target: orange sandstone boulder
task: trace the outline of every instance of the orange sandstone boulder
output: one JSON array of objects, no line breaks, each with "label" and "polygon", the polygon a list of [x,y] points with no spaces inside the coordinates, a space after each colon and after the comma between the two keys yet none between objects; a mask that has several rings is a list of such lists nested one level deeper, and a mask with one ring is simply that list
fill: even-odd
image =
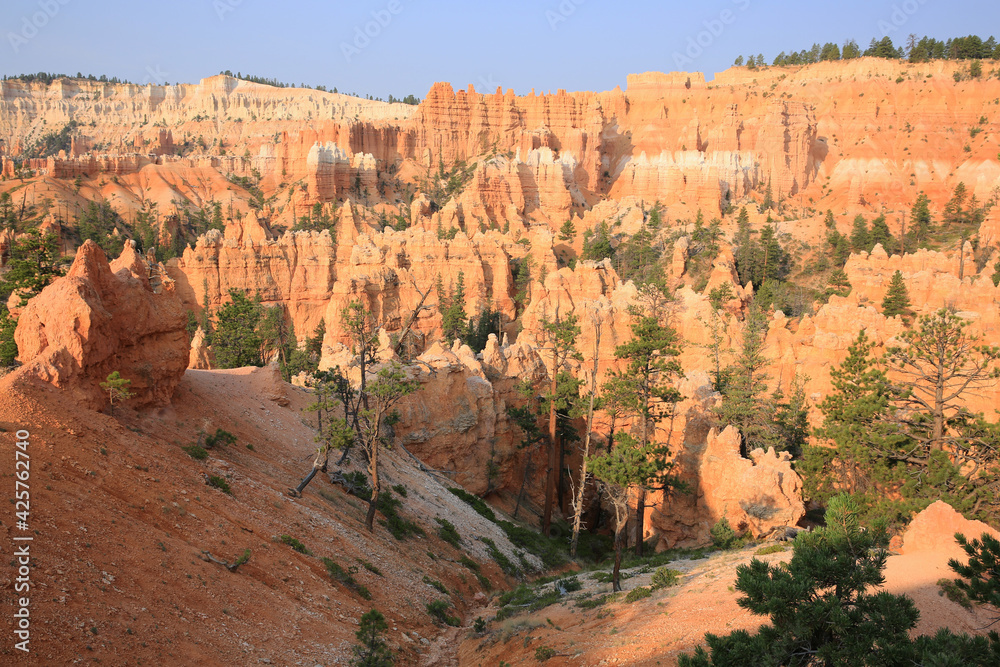
[{"label": "orange sandstone boulder", "polygon": [[969,539],[978,538],[984,533],[988,533],[994,537],[1000,538],[1000,533],[983,522],[966,519],[946,502],[938,500],[914,516],[912,521],[903,535],[902,553],[907,555],[926,552],[948,552],[950,557],[964,559],[965,553],[958,544],[954,537],[957,532]]},{"label": "orange sandstone boulder", "polygon": [[107,401],[98,384],[115,370],[131,381],[132,405],[167,405],[188,364],[189,349],[185,315],[170,279],[160,275],[161,268],[155,266],[156,288],[151,287],[148,267],[129,241],[119,258],[109,265],[103,251],[90,240],[81,246],[67,275],[51,284],[29,302],[20,315],[15,335],[23,367],[18,372],[27,377],[34,377],[71,391],[90,407],[101,408]]}]

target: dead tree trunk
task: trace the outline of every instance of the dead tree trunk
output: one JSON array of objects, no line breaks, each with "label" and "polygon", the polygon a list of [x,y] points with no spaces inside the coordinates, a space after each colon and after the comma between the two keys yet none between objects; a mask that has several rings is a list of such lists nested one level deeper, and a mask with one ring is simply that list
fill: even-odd
[{"label": "dead tree trunk", "polygon": [[575,558],[578,545],[583,511],[585,491],[587,479],[587,461],[589,454],[592,431],[595,399],[597,390],[598,352],[601,335],[600,323],[596,321],[596,337],[594,349],[593,368],[591,374],[591,386],[585,438],[582,452],[580,474],[573,500],[573,509],[574,513],[572,537],[570,548],[570,556]]}]

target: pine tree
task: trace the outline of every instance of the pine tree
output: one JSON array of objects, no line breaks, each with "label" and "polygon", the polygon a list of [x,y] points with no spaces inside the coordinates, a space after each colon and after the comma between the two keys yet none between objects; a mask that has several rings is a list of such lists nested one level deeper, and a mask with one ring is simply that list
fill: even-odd
[{"label": "pine tree", "polygon": [[883,314],[887,317],[900,316],[906,316],[910,314],[910,302],[907,289],[902,275],[900,271],[896,270],[893,275],[882,303]]},{"label": "pine tree", "polygon": [[368,379],[368,368],[375,360],[374,354],[377,343],[376,324],[361,301],[352,301],[341,312],[342,329],[350,336],[352,350],[359,362],[361,382],[359,388],[351,393],[356,418],[353,425],[358,441],[365,451],[372,484],[372,493],[365,522],[367,528],[371,533],[381,490],[381,469],[380,456],[383,446],[391,446],[391,440],[385,437],[385,418],[398,401],[419,389],[419,381],[409,378],[400,363],[394,361],[382,366],[372,379]]},{"label": "pine tree", "polygon": [[[561,317],[557,312],[553,320],[545,313],[541,319],[540,351],[551,355],[551,367],[549,371],[549,385],[543,399],[548,408],[548,459],[542,521],[542,533],[549,535],[553,505],[562,498],[562,462],[564,451],[560,433],[566,434],[566,424],[575,408],[575,403],[582,382],[574,378],[568,371],[567,365],[570,360],[580,361],[582,357],[574,345],[581,332],[576,314]],[[565,426],[560,430],[560,421]]]},{"label": "pine tree", "polygon": [[867,252],[871,250],[869,239],[869,230],[864,216],[859,214],[855,217],[850,238],[852,249],[856,252]]},{"label": "pine tree", "polygon": [[258,330],[263,311],[259,294],[252,300],[241,290],[229,289],[230,302],[222,306],[217,313],[212,342],[213,351],[220,368],[235,368],[245,366],[262,366],[264,362],[261,353],[261,337]]},{"label": "pine tree", "polygon": [[[970,559],[964,564],[955,559],[949,559],[949,566],[963,579],[954,579],[955,585],[967,595],[970,600],[991,605],[995,608],[1000,608],[1000,540],[989,533],[984,533],[978,538],[969,538],[961,534],[956,534],[955,538]],[[993,642],[1000,642],[1000,638],[993,633]]]},{"label": "pine tree", "polygon": [[959,182],[954,188],[952,196],[946,204],[944,210],[942,222],[945,227],[957,226],[961,226],[967,223],[969,216],[966,206],[966,200],[968,193],[964,182]]},{"label": "pine tree", "polygon": [[916,624],[919,614],[912,600],[903,595],[872,591],[883,585],[889,535],[883,522],[864,529],[859,522],[859,506],[846,496],[832,498],[826,514],[826,526],[811,533],[801,533],[794,543],[791,562],[772,565],[757,559],[737,568],[736,589],[742,594],[737,605],[771,621],[753,633],[741,630],[726,636],[706,634],[707,651],[700,646],[693,656],[681,656],[681,667],[706,667],[710,665],[859,665],[905,664],[901,658],[914,650],[908,633]]},{"label": "pine tree", "polygon": [[[822,426],[816,430],[816,436],[826,443],[807,447],[801,467],[808,497],[822,503],[843,490],[864,497],[870,493],[877,494],[881,485],[897,478],[892,469],[895,463],[884,454],[902,449],[908,440],[891,421],[892,403],[895,395],[882,365],[870,354],[876,345],[862,330],[849,348],[845,360],[830,372],[832,390],[818,406],[824,417]],[[871,498],[872,505],[878,498]]]},{"label": "pine tree", "polygon": [[927,248],[934,228],[933,221],[929,206],[930,202],[929,197],[921,191],[911,210],[909,230],[907,232],[907,247],[916,249]]},{"label": "pine tree", "polygon": [[868,240],[870,245],[869,252],[877,244],[881,244],[886,253],[891,254],[895,254],[898,250],[896,241],[891,233],[884,214],[875,218],[872,222]]},{"label": "pine tree", "polygon": [[735,361],[727,370],[727,383],[722,392],[722,401],[715,411],[715,415],[722,426],[732,425],[740,431],[742,438],[742,450],[744,454],[758,447],[765,447],[773,442],[773,426],[768,417],[773,411],[767,407],[767,375],[765,370],[769,363],[763,353],[767,327],[766,316],[755,299],[747,312],[741,344]]},{"label": "pine tree", "polygon": [[565,242],[571,242],[575,237],[576,233],[576,229],[571,218],[569,218],[561,226],[559,234],[559,239]]},{"label": "pine tree", "polygon": [[22,308],[32,298],[64,273],[58,263],[58,241],[54,234],[42,234],[36,230],[30,230],[26,234],[14,239],[10,244],[6,272],[0,280],[0,366],[12,366],[15,362],[18,352],[14,335],[17,320],[10,313],[7,307],[7,303],[12,294],[17,294],[18,304]]},{"label": "pine tree", "polygon": [[[632,415],[637,448],[644,449],[656,440],[658,424],[669,419],[670,427],[665,440],[669,440],[673,425],[674,407],[683,398],[673,382],[683,374],[677,358],[681,351],[681,339],[674,328],[666,324],[662,295],[647,287],[644,291],[646,308],[634,307],[630,311],[632,339],[615,348],[615,358],[626,363],[623,375],[632,386],[626,408]],[[637,535],[636,554],[642,556],[642,540],[646,490],[646,485],[638,485],[637,492],[636,527]]]},{"label": "pine tree", "polygon": [[830,440],[834,447],[807,451],[806,480],[811,489],[830,490],[828,480],[843,480],[848,490],[865,495],[883,507],[880,511],[901,515],[941,498],[960,511],[986,518],[994,514],[1000,495],[992,481],[1000,477],[1000,464],[993,454],[1000,435],[1000,426],[967,409],[967,397],[994,382],[1000,362],[1000,348],[983,345],[980,337],[967,332],[967,322],[946,310],[920,318],[917,326],[900,334],[899,345],[889,345],[881,360],[871,359],[872,342],[860,336],[842,365],[831,374],[834,390],[820,406],[826,418],[817,435]]},{"label": "pine tree", "polygon": [[115,404],[132,398],[134,395],[130,390],[131,380],[121,377],[119,371],[114,371],[107,376],[106,382],[99,382],[101,389],[108,393],[111,417],[113,414]]},{"label": "pine tree", "polygon": [[828,280],[826,289],[824,293],[826,299],[834,295],[842,297],[848,296],[851,292],[852,288],[847,275],[843,269],[836,269],[830,276]]},{"label": "pine tree", "polygon": [[455,287],[451,290],[447,300],[448,305],[443,313],[442,328],[445,340],[449,342],[466,337],[468,317],[465,310],[465,298],[464,272],[459,271]]},{"label": "pine tree", "polygon": [[623,537],[628,521],[630,489],[634,487],[659,487],[680,486],[679,481],[670,475],[673,464],[666,461],[669,452],[664,447],[653,444],[642,447],[629,433],[620,433],[611,451],[591,457],[589,467],[612,505],[614,512],[614,529],[615,559],[612,577],[613,591],[621,591],[620,570],[623,547]]},{"label": "pine tree", "polygon": [[383,636],[389,627],[384,617],[379,611],[372,609],[361,617],[356,637],[360,643],[352,648],[354,655],[351,665],[355,667],[392,667],[395,662],[393,654],[389,649]]},{"label": "pine tree", "polygon": [[585,260],[599,261],[605,258],[613,258],[615,254],[615,248],[611,245],[610,230],[606,222],[600,222],[589,236],[585,233],[583,248],[581,258]]}]

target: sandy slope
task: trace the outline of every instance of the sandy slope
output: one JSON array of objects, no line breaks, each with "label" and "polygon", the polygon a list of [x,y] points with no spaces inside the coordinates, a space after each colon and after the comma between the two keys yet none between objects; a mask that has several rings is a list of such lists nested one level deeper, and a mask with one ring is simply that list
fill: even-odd
[{"label": "sandy slope", "polygon": [[[309,401],[304,391],[276,383],[267,371],[189,371],[175,396],[174,407],[143,416],[124,411],[117,419],[79,409],[51,387],[0,380],[0,461],[7,495],[12,488],[13,432],[20,427],[31,431],[32,627],[30,664],[220,664],[346,664],[359,617],[374,605],[390,622],[390,642],[401,650],[401,664],[416,664],[440,631],[427,614],[425,603],[443,596],[422,581],[425,574],[447,586],[464,621],[483,596],[470,571],[455,562],[461,554],[435,537],[434,515],[450,515],[463,538],[466,553],[482,563],[484,571],[499,586],[504,578],[472,535],[486,530],[504,545],[496,530],[426,474],[415,471],[409,461],[391,456],[386,477],[410,489],[401,512],[427,529],[428,537],[398,542],[379,526],[372,537],[363,530],[364,505],[318,475],[301,500],[283,494],[310,468],[313,432],[301,410]],[[222,427],[238,435],[239,441],[198,463],[180,449],[205,432]],[[332,557],[372,591],[372,602],[330,579],[319,557]],[[250,547],[253,558],[235,574],[200,557],[204,550],[229,561]],[[10,619],[13,570],[4,563],[0,578],[5,595],[0,614]],[[273,539],[285,533],[300,539],[316,556],[301,555]],[[1,514],[0,540],[8,546],[15,531],[12,507]],[[204,474],[225,475],[233,491],[232,497],[205,485]],[[0,645],[0,664],[15,656],[10,641]],[[380,569],[381,577],[359,566],[360,558]]]}]

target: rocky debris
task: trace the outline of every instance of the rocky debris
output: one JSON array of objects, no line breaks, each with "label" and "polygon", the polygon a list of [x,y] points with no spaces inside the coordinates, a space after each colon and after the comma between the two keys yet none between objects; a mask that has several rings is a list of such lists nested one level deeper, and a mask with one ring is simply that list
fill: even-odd
[{"label": "rocky debris", "polygon": [[160,293],[154,293],[149,284],[149,268],[130,240],[117,260],[109,264],[103,251],[90,240],[81,246],[67,275],[55,281],[30,301],[19,317],[15,335],[23,367],[18,372],[28,377],[34,377],[70,391],[91,407],[100,408],[106,404],[106,397],[98,386],[112,371],[119,371],[122,377],[131,380],[131,390],[135,395],[130,405],[167,405],[188,364],[189,347],[185,315],[171,280],[163,281]]}]

